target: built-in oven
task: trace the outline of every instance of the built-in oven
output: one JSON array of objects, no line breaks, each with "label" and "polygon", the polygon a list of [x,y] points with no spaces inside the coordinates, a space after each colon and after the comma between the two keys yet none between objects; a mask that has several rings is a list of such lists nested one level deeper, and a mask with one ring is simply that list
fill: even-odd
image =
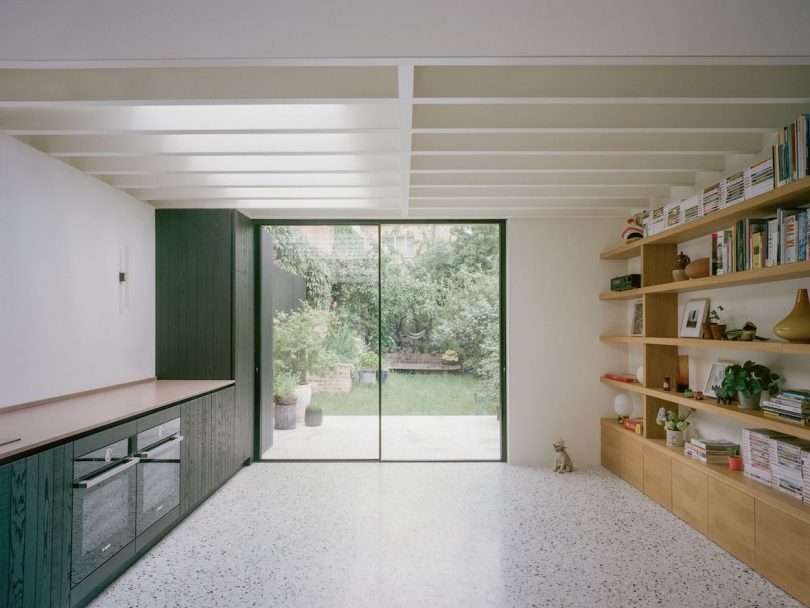
[{"label": "built-in oven", "polygon": [[133,454],[136,424],[132,421],[74,441],[73,480],[73,524],[71,578],[71,604],[80,603],[96,588],[102,584],[135,553],[137,480],[135,471],[140,459]]},{"label": "built-in oven", "polygon": [[[181,444],[183,440],[179,407],[173,407],[138,420],[138,428],[136,457],[139,461],[136,468],[137,488],[136,533],[140,542],[155,536],[150,532],[158,532],[179,517]],[[144,537],[147,532],[151,533]]]}]

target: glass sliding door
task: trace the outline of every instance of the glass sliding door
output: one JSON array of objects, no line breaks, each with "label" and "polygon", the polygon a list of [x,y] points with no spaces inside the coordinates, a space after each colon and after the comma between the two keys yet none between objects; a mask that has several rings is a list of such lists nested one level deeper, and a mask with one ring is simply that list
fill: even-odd
[{"label": "glass sliding door", "polygon": [[260,227],[260,240],[261,400],[261,450],[264,458],[276,460],[379,459],[379,393],[376,382],[379,341],[379,294],[378,225],[278,225]]},{"label": "glass sliding door", "polygon": [[497,461],[502,459],[502,293],[503,223],[368,223],[356,224],[284,224],[260,226],[259,300],[260,390],[259,452],[269,460],[468,460]]},{"label": "glass sliding door", "polygon": [[381,285],[383,352],[381,415],[381,459],[386,460],[499,460],[501,456],[501,289],[501,233],[499,224],[409,224],[385,224],[381,228]]}]

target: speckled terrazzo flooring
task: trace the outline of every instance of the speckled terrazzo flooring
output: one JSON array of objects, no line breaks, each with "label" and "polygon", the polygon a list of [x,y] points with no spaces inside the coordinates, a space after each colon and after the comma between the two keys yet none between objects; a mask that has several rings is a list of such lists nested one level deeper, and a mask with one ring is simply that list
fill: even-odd
[{"label": "speckled terrazzo flooring", "polygon": [[280,463],[254,465],[245,469],[120,578],[91,605],[95,608],[120,607],[354,607],[621,607],[630,606],[705,607],[780,607],[800,604],[629,485],[599,467],[560,476],[551,471],[492,463]]}]

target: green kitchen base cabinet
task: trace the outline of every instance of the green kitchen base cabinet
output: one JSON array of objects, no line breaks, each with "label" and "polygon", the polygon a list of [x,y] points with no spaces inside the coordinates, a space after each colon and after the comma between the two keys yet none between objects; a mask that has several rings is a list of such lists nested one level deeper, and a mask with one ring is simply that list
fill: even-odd
[{"label": "green kitchen base cabinet", "polygon": [[68,607],[70,603],[70,570],[72,507],[72,472],[73,444],[69,443],[0,466],[0,608],[34,607],[51,608]]}]

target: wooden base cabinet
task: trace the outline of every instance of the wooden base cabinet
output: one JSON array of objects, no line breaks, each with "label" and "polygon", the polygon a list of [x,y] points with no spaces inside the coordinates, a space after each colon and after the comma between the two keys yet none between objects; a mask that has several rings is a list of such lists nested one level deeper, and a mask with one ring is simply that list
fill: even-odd
[{"label": "wooden base cabinet", "polygon": [[672,512],[681,519],[705,535],[708,535],[708,490],[706,473],[699,471],[684,463],[672,461]]},{"label": "wooden base cabinet", "polygon": [[709,538],[746,564],[755,567],[755,500],[750,496],[717,479],[708,478],[708,534]]},{"label": "wooden base cabinet", "polygon": [[672,511],[672,490],[671,457],[645,444],[643,452],[643,468],[644,472],[643,485],[643,490],[645,494],[667,509]]},{"label": "wooden base cabinet", "polygon": [[631,433],[627,433],[621,436],[621,477],[630,484],[640,490],[643,490],[643,480],[644,476],[643,461],[643,446]]},{"label": "wooden base cabinet", "polygon": [[755,507],[756,515],[756,556],[755,567],[758,571],[777,585],[793,595],[805,604],[810,604],[810,524],[799,520],[757,499]]},{"label": "wooden base cabinet", "polygon": [[621,476],[621,435],[617,433],[615,429],[610,429],[607,424],[603,424],[601,428],[601,462],[604,467],[618,476]]}]

